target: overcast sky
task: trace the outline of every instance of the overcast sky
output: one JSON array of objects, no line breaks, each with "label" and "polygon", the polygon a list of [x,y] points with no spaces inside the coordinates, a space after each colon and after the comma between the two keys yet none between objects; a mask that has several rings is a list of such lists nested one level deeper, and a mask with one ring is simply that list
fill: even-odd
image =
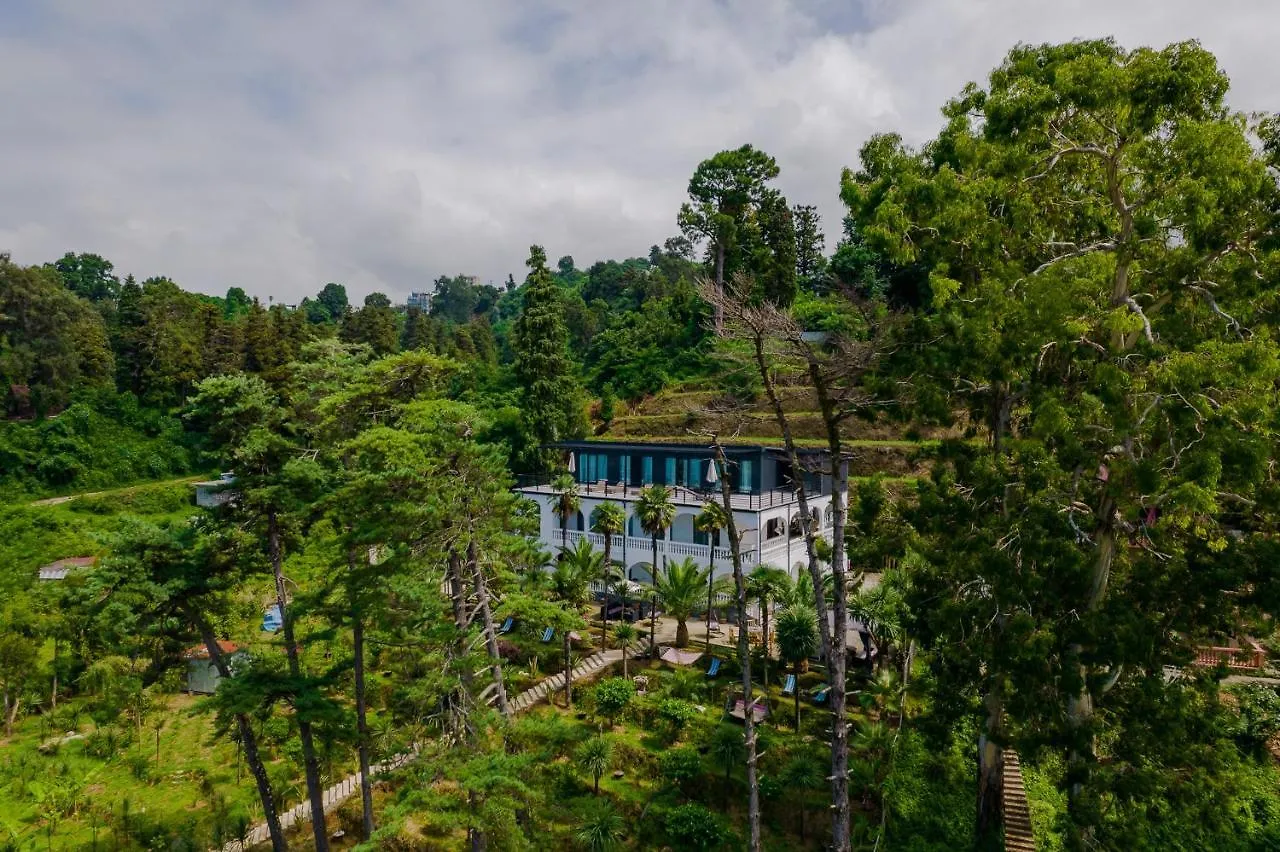
[{"label": "overcast sky", "polygon": [[0,0],[0,248],[24,263],[44,262],[70,250],[103,253],[122,274],[170,276],[188,288],[221,294],[232,285],[291,304],[331,280],[344,282],[355,301],[376,288],[398,299],[443,273],[522,279],[529,244],[544,244],[551,259],[570,253],[583,269],[596,259],[640,255],[676,231],[675,216],[694,166],[718,150],[751,142],[778,158],[781,188],[793,203],[817,204],[831,233],[839,226],[838,178],[870,133],[892,129],[919,143],[939,129],[939,106],[970,80],[982,80],[1013,44],[1113,35],[1128,47],[1197,38],[1216,54],[1233,81],[1230,101],[1244,111],[1279,108],[1275,39],[1280,30],[1280,4],[1272,0],[651,0],[493,0],[334,2],[155,0]]}]

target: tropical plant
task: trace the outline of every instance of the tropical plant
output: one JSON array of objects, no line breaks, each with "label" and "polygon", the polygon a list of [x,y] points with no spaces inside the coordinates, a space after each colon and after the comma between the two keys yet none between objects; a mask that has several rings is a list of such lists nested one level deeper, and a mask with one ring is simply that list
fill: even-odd
[{"label": "tropical plant", "polygon": [[583,819],[574,836],[578,844],[587,852],[612,852],[620,847],[625,828],[625,821],[608,801],[594,800],[584,814]]},{"label": "tropical plant", "polygon": [[677,620],[676,646],[687,647],[689,640],[687,620],[705,604],[705,597],[709,584],[712,590],[728,588],[723,579],[711,580],[711,568],[700,568],[692,558],[687,557],[677,562],[669,562],[656,580],[657,591],[667,614]]},{"label": "tropical plant", "polygon": [[[789,575],[783,570],[771,565],[766,564],[757,566],[746,577],[747,596],[759,603],[761,613],[762,645],[764,664],[761,679],[763,684],[768,685],[768,664],[772,656],[772,638],[770,626],[771,605],[791,591],[792,585]],[[807,581],[807,577],[801,577],[800,580]]]},{"label": "tropical plant", "polygon": [[617,646],[622,652],[623,678],[629,677],[628,668],[628,658],[631,647],[639,638],[639,631],[632,625],[625,622],[615,625],[613,632],[614,640]]},{"label": "tropical plant", "polygon": [[651,575],[656,583],[660,572],[658,558],[658,541],[673,522],[676,510],[670,489],[662,485],[654,484],[641,490],[636,503],[635,514],[639,521],[642,529],[650,536],[652,545],[652,556]]},{"label": "tropical plant", "polygon": [[613,759],[613,747],[611,741],[603,736],[595,736],[583,743],[575,753],[575,761],[579,768],[593,776],[593,792],[598,796],[601,777],[611,768]]},{"label": "tropical plant", "polygon": [[[562,559],[554,566],[549,583],[555,598],[562,602],[573,615],[580,616],[581,610],[589,598],[591,582],[600,575],[603,558],[586,539],[580,539],[571,551],[562,552]],[[570,630],[561,630],[564,670],[564,682],[563,686],[566,706],[571,705],[571,685],[572,675]]]},{"label": "tropical plant", "polygon": [[[783,659],[791,663],[793,671],[798,680],[803,663],[818,651],[819,643],[818,628],[815,613],[810,609],[798,606],[788,606],[777,615],[777,635],[780,652]],[[794,691],[794,727],[799,732],[800,724],[800,690],[798,686]]]},{"label": "tropical plant", "polygon": [[723,822],[719,816],[701,804],[689,803],[677,807],[668,812],[665,822],[667,833],[673,842],[674,848],[699,852],[709,852],[720,848],[728,841],[728,834]]},{"label": "tropical plant", "polygon": [[605,605],[602,610],[601,645],[605,647],[608,627],[609,588],[613,579],[614,567],[612,557],[612,545],[614,536],[622,533],[625,527],[625,509],[619,504],[612,502],[604,502],[593,512],[591,526],[592,531],[603,536],[604,546],[603,569],[601,578],[605,592]]},{"label": "tropical plant", "polygon": [[552,508],[560,523],[560,543],[562,556],[567,548],[567,528],[570,517],[575,517],[581,508],[581,496],[579,492],[577,483],[571,474],[561,473],[553,479],[550,486],[552,491],[556,496]]},{"label": "tropical plant", "polygon": [[724,769],[726,783],[730,778],[733,768],[743,763],[746,751],[742,730],[735,726],[721,724],[715,730],[708,745],[711,758]]}]

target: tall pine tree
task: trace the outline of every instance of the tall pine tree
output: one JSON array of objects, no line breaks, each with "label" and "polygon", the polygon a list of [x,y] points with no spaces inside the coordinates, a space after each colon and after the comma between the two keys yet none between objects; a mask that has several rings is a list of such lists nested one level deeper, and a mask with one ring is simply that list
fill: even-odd
[{"label": "tall pine tree", "polygon": [[547,467],[541,445],[582,436],[585,427],[580,382],[568,353],[568,336],[563,319],[560,295],[548,267],[544,248],[531,246],[522,313],[515,321],[512,333],[515,372],[520,390],[523,427],[527,444],[523,454],[525,463],[538,468]]}]

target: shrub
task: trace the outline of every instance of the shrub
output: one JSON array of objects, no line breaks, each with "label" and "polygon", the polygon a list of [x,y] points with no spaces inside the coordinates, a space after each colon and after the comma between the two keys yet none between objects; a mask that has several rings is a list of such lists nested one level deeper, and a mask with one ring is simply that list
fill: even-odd
[{"label": "shrub", "polygon": [[685,785],[700,776],[702,772],[702,759],[695,747],[687,746],[664,751],[659,758],[659,774],[666,781],[676,787],[683,789]]},{"label": "shrub", "polygon": [[672,740],[678,739],[681,733],[687,725],[698,713],[693,705],[686,701],[679,699],[665,699],[658,705],[657,716],[666,727],[669,735]]},{"label": "shrub", "polygon": [[610,678],[601,682],[594,690],[595,708],[597,714],[606,718],[613,724],[624,714],[635,696],[635,688],[633,682],[622,678]]},{"label": "shrub", "polygon": [[1280,695],[1274,687],[1257,683],[1245,683],[1231,688],[1236,697],[1240,723],[1238,730],[1233,732],[1241,747],[1257,754],[1262,753],[1268,740],[1280,730]]},{"label": "shrub", "polygon": [[666,830],[675,848],[707,852],[723,847],[729,839],[727,830],[720,817],[702,805],[691,803],[676,807],[667,813],[665,821]]}]

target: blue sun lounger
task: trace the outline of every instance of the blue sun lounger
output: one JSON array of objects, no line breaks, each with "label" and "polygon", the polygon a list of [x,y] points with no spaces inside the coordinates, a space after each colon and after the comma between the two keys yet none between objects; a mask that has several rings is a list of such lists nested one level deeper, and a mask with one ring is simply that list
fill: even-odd
[{"label": "blue sun lounger", "polygon": [[504,634],[510,632],[513,626],[513,617],[508,616],[501,626],[499,632]]},{"label": "blue sun lounger", "polygon": [[273,633],[279,630],[283,625],[282,615],[279,604],[275,604],[268,608],[264,613],[262,624],[262,630],[265,632]]},{"label": "blue sun lounger", "polygon": [[717,657],[712,659],[710,666],[707,672],[707,677],[712,678],[717,677],[722,662],[720,658]]},{"label": "blue sun lounger", "polygon": [[794,694],[796,690],[796,676],[793,674],[788,674],[782,691],[782,695],[786,696],[790,696]]},{"label": "blue sun lounger", "polygon": [[549,626],[545,628],[542,634],[541,640],[543,643],[547,643],[551,641],[554,635],[554,628]]},{"label": "blue sun lounger", "polygon": [[822,688],[813,695],[813,702],[816,704],[825,704],[831,687],[827,686]]}]

